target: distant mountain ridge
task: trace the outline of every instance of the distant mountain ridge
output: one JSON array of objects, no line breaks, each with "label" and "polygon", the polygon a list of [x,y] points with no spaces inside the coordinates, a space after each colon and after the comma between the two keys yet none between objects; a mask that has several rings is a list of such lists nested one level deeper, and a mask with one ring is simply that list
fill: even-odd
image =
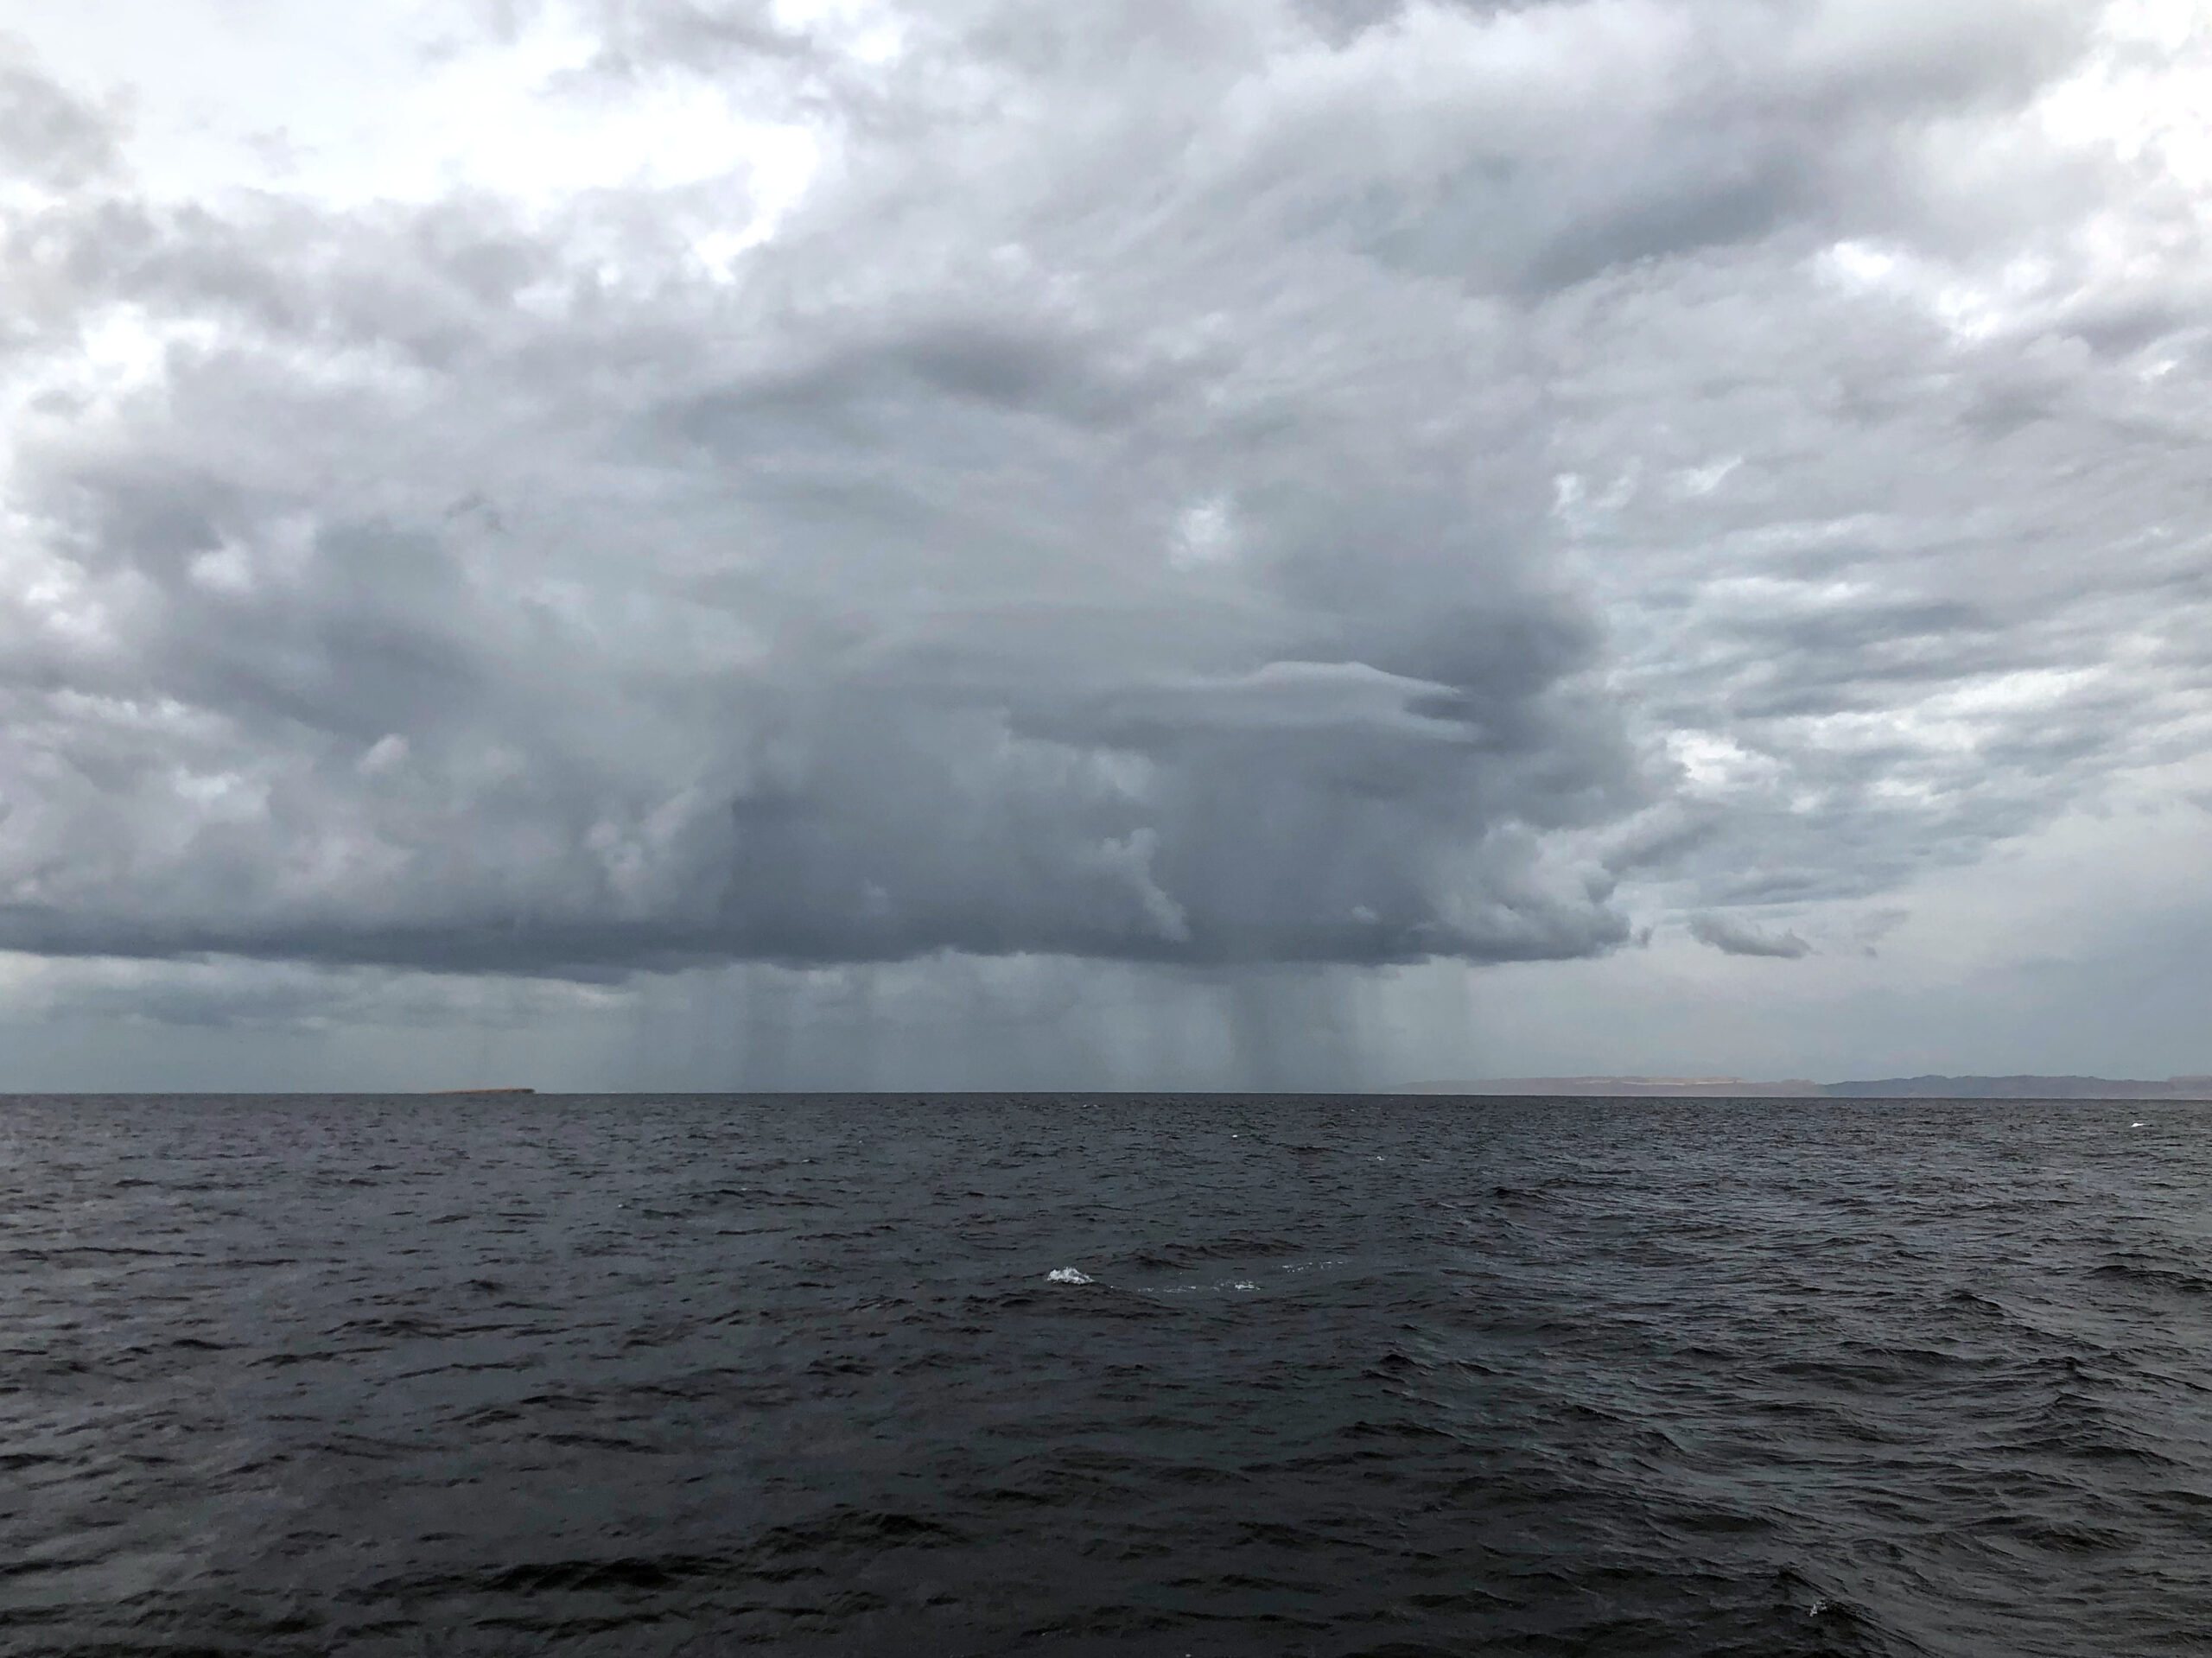
[{"label": "distant mountain ridge", "polygon": [[1733,1077],[1522,1077],[1413,1083],[1397,1091],[1408,1093],[1483,1096],[1781,1097],[1818,1096],[1821,1086],[1810,1081],[1758,1082]]},{"label": "distant mountain ridge", "polygon": [[1924,1076],[1821,1083],[1802,1079],[1751,1081],[1735,1077],[1580,1077],[1500,1078],[1413,1083],[1395,1091],[1417,1094],[1602,1097],[1819,1097],[1873,1098],[2166,1099],[2212,1100],[2212,1076],[2183,1076],[2158,1080],[2025,1074],[2007,1076]]},{"label": "distant mountain ridge", "polygon": [[2059,1099],[2212,1099],[2212,1076],[2184,1076],[2159,1080],[2107,1078],[2084,1076],[1932,1076],[1845,1082],[1821,1086],[1822,1095],[1843,1097],[1993,1097]]}]

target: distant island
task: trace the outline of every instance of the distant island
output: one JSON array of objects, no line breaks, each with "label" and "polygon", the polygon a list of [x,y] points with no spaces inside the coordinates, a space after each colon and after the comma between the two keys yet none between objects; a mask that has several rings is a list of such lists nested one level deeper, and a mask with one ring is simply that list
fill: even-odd
[{"label": "distant island", "polygon": [[1559,1096],[1955,1098],[2212,1100],[2212,1076],[2185,1076],[2154,1080],[2047,1075],[1971,1076],[1924,1076],[1821,1083],[1807,1080],[1753,1081],[1726,1077],[1670,1077],[1637,1076],[1499,1078],[1412,1083],[1394,1091],[1413,1094]]},{"label": "distant island", "polygon": [[535,1088],[524,1086],[504,1086],[499,1087],[469,1088],[429,1090],[431,1096],[440,1097],[460,1096],[533,1095]]},{"label": "distant island", "polygon": [[1825,1096],[1845,1097],[1994,1097],[2051,1099],[2173,1099],[2212,1100],[2212,1076],[2181,1076],[2161,1080],[2119,1079],[2080,1076],[2018,1075],[2015,1076],[1934,1076],[1846,1082],[1825,1085],[1819,1090]]}]

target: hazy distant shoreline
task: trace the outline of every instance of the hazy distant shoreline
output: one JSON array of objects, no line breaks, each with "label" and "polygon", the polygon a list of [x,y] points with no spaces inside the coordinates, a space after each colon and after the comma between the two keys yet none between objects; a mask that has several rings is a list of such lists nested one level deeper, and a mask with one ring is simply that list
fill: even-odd
[{"label": "hazy distant shoreline", "polygon": [[2186,1076],[2158,1080],[2037,1075],[1983,1076],[1924,1076],[1821,1083],[1802,1079],[1759,1081],[1730,1077],[1591,1077],[1500,1078],[1409,1083],[1394,1091],[1409,1094],[1443,1095],[1790,1098],[1795,1097],[1897,1097],[2067,1099],[2212,1100],[2212,1076]]}]

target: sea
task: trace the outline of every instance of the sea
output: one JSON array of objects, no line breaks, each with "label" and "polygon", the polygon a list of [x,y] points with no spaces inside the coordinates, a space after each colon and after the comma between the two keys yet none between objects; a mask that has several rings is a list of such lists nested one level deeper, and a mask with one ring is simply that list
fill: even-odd
[{"label": "sea", "polygon": [[2212,1104],[2113,1102],[1165,1096],[44,1097],[0,1099],[0,1653],[86,1655],[2139,1655],[2212,1652]]}]

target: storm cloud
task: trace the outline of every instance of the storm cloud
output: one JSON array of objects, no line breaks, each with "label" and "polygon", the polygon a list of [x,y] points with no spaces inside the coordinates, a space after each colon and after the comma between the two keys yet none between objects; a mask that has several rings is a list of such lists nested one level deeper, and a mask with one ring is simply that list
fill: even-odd
[{"label": "storm cloud", "polygon": [[487,8],[420,60],[467,65],[605,154],[490,161],[356,177],[293,130],[165,174],[116,88],[64,70],[34,34],[0,68],[5,460],[0,518],[0,948],[44,956],[211,957],[576,978],[753,961],[791,967],[1039,955],[1200,969],[1598,957],[1667,918],[1731,955],[1802,956],[1821,914],[1980,858],[2133,772],[2202,754],[2212,732],[2203,379],[2212,330],[2204,149],[2179,114],[2207,56],[2203,25],[2145,6],[1669,3],[815,6],[609,0]]}]

